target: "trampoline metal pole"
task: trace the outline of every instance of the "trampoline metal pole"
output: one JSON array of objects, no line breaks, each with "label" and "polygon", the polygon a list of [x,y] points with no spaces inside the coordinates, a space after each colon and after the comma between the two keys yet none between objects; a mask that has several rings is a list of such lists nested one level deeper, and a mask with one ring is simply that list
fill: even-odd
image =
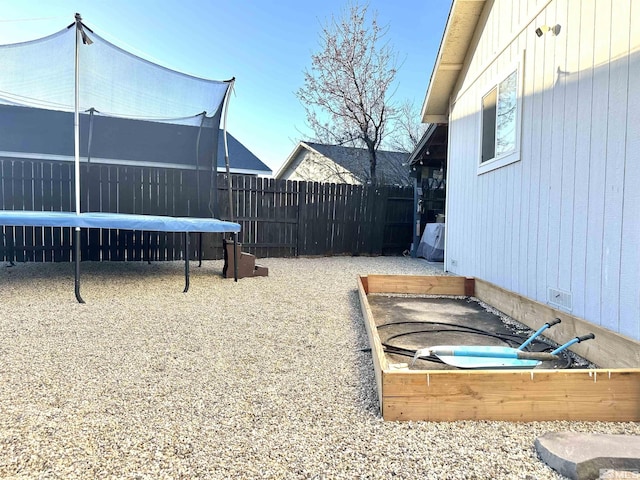
[{"label": "trampoline metal pole", "polygon": [[189,259],[190,255],[189,242],[189,233],[185,232],[184,244],[185,244],[184,250],[185,270],[185,287],[182,293],[187,293],[189,289],[190,284],[189,275]]},{"label": "trampoline metal pole", "polygon": [[232,234],[233,238],[233,242],[234,248],[233,247],[234,268],[234,281],[237,282],[238,280],[238,268],[237,247],[237,234],[238,233],[234,232]]},{"label": "trampoline metal pole", "polygon": [[77,23],[81,21],[80,15],[76,13],[75,61],[75,72],[74,95],[74,176],[75,198],[75,209],[77,214],[80,214],[80,172],[79,125],[79,58],[80,28]]},{"label": "trampoline metal pole", "polygon": [[224,103],[223,130],[223,134],[225,158],[225,167],[228,183],[229,218],[232,223],[234,220],[233,206],[232,183],[230,169],[229,155],[227,139],[227,116],[229,99],[234,86],[235,79],[230,79],[229,86],[225,94]]},{"label": "trampoline metal pole", "polygon": [[74,260],[75,264],[75,285],[74,289],[76,298],[79,303],[84,304],[85,302],[82,298],[80,292],[80,231],[80,227],[75,227],[75,233],[74,244],[75,256]]},{"label": "trampoline metal pole", "polygon": [[[79,150],[79,45],[81,32],[80,27],[81,17],[77,12],[75,16],[76,24],[75,49],[75,62],[74,107],[74,175],[75,199],[75,206],[76,214],[80,215],[80,173]],[[80,294],[80,227],[75,227],[75,237],[74,241],[75,247],[75,294],[76,298],[79,303],[85,303]]]}]

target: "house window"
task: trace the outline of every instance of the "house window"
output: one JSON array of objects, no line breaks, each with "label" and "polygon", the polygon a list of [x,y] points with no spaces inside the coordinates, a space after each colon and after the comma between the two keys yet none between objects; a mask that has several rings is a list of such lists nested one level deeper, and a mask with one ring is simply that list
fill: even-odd
[{"label": "house window", "polygon": [[495,169],[520,160],[520,129],[521,107],[521,88],[520,69],[518,65],[494,85],[490,86],[482,98],[481,107],[481,142],[480,161],[478,170],[479,174]]}]

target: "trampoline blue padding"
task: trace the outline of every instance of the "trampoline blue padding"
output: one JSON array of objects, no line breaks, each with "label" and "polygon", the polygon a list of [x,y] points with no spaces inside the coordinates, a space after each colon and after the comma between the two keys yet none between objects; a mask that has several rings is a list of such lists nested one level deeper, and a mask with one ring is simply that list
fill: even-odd
[{"label": "trampoline blue padding", "polygon": [[211,218],[196,218],[114,213],[85,212],[78,214],[74,212],[44,211],[16,211],[0,210],[0,225],[40,227],[69,227],[115,229],[139,230],[147,231],[184,232],[212,232],[217,233],[240,232],[241,227],[238,223],[223,221]]},{"label": "trampoline blue padding", "polygon": [[[185,294],[189,288],[189,232],[203,233],[207,232],[222,233],[233,233],[234,246],[236,242],[236,234],[240,231],[241,227],[238,223],[223,221],[211,218],[176,217],[132,214],[88,212],[81,213],[53,211],[32,211],[0,210],[0,225],[8,226],[41,227],[66,227],[75,228],[75,294],[78,302],[85,303],[80,294],[80,228],[120,229],[146,231],[183,232],[185,237],[184,245],[185,273]],[[234,261],[234,278],[237,282],[237,262]]]}]

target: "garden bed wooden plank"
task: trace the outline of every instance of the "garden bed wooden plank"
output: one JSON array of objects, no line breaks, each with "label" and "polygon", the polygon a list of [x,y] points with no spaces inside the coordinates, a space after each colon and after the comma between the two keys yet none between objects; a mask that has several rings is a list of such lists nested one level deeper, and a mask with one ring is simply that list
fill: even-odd
[{"label": "garden bed wooden plank", "polygon": [[[376,323],[367,298],[369,294],[463,295],[476,285],[473,296],[532,328],[536,328],[550,318],[562,317],[564,330],[557,329],[556,336],[566,339],[567,335],[582,334],[592,327],[590,323],[477,279],[446,276],[421,277],[417,276],[372,275],[358,277],[358,288],[365,325],[370,340],[381,411],[384,420],[415,420],[442,421],[471,420],[532,421],[561,420],[605,421],[640,421],[640,368],[629,366],[640,350],[640,343],[597,327],[597,339],[604,338],[602,343],[594,341],[580,353],[592,362],[592,355],[600,360],[596,363],[606,368],[547,370],[543,369],[523,370],[411,370],[391,364],[381,345]],[[621,358],[620,349],[631,349]],[[430,299],[425,298],[425,310]]]}]

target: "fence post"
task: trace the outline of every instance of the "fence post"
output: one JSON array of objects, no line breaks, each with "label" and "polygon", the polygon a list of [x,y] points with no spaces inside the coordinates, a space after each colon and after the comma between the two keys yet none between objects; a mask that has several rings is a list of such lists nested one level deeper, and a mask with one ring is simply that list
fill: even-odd
[{"label": "fence post", "polygon": [[372,254],[377,255],[382,255],[383,251],[386,218],[388,191],[389,187],[385,186],[376,186],[374,189],[374,204],[372,237]]}]

